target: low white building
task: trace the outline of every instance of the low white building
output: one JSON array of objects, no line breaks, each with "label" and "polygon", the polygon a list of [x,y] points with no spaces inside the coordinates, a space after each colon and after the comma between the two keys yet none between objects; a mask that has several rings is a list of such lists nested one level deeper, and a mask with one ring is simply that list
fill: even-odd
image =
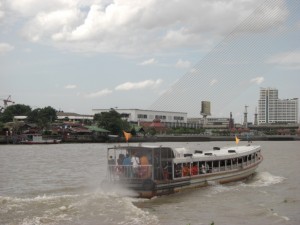
[{"label": "low white building", "polygon": [[202,118],[197,117],[199,118],[188,118],[188,120],[187,120],[189,124],[197,124],[201,127],[208,128],[229,128],[230,118],[213,118],[208,117]]},{"label": "low white building", "polygon": [[56,113],[57,115],[57,119],[59,120],[63,120],[68,119],[70,121],[81,121],[88,120],[92,121],[93,120],[93,116],[91,115],[84,115],[75,113],[63,112],[60,111]]},{"label": "low white building", "polygon": [[[162,122],[167,123],[187,123],[187,113],[181,112],[158,111],[152,110],[131,109],[120,109],[116,108],[114,110],[121,114],[123,118],[127,119],[128,122],[134,123],[138,123],[142,121],[145,122],[151,122],[156,119],[158,119]],[[95,114],[103,112],[108,112],[112,109],[92,109],[93,114]]]}]

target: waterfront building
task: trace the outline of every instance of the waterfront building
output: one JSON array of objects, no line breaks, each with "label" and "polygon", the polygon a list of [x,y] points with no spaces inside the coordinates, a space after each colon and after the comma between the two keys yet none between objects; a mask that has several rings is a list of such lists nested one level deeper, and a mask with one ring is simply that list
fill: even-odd
[{"label": "waterfront building", "polygon": [[[121,114],[123,119],[126,119],[128,122],[138,124],[141,122],[152,122],[155,120],[159,120],[163,123],[176,126],[176,124],[181,125],[187,123],[187,113],[183,112],[160,111],[151,110],[133,109],[123,109],[115,108],[114,110]],[[92,109],[92,112],[95,114],[103,112],[108,112],[112,109]]]},{"label": "waterfront building", "polygon": [[57,115],[57,119],[60,120],[65,120],[74,122],[78,122],[93,121],[93,115],[85,115],[74,113],[58,111],[56,114]]},{"label": "waterfront building", "polygon": [[188,118],[187,122],[189,123],[187,124],[196,124],[200,127],[205,128],[229,128],[230,122],[230,118],[214,117],[216,118]]},{"label": "waterfront building", "polygon": [[294,124],[298,123],[298,98],[288,99],[278,99],[278,90],[274,88],[260,88],[260,97],[258,101],[258,124]]}]

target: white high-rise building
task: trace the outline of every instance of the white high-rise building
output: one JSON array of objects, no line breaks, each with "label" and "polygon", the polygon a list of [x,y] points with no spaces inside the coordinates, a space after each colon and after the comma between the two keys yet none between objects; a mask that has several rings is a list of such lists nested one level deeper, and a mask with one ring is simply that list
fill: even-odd
[{"label": "white high-rise building", "polygon": [[268,123],[266,124],[279,123],[298,123],[298,98],[290,99],[285,99],[283,100],[278,98],[278,90],[274,88],[261,88],[260,91],[260,98],[258,102],[258,120],[259,124]]}]

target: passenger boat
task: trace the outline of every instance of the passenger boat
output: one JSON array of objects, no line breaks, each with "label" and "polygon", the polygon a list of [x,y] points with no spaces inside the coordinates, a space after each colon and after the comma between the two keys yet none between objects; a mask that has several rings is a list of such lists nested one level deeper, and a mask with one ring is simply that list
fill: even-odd
[{"label": "passenger boat", "polygon": [[102,183],[108,184],[119,185],[134,190],[139,197],[148,198],[175,193],[190,188],[195,188],[208,185],[211,182],[216,182],[221,184],[245,179],[254,174],[256,169],[263,159],[260,146],[253,146],[249,145],[245,146],[223,147],[225,148],[215,147],[206,151],[194,150],[192,151],[185,148],[174,148],[159,146],[144,146],[140,145],[134,146],[129,145],[109,147],[107,151],[108,165],[106,180]]}]

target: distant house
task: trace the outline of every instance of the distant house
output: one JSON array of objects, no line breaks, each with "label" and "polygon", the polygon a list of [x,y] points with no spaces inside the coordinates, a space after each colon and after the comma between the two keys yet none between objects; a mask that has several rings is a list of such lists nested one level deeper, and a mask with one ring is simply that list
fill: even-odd
[{"label": "distant house", "polygon": [[58,111],[56,114],[58,120],[74,122],[87,123],[87,122],[91,123],[93,120],[93,115],[85,115],[74,113],[64,112]]},{"label": "distant house", "polygon": [[156,132],[161,134],[166,132],[168,129],[168,127],[158,119],[156,119],[151,122],[140,122],[140,126],[142,126],[145,131],[149,131],[151,129],[155,129]]}]

